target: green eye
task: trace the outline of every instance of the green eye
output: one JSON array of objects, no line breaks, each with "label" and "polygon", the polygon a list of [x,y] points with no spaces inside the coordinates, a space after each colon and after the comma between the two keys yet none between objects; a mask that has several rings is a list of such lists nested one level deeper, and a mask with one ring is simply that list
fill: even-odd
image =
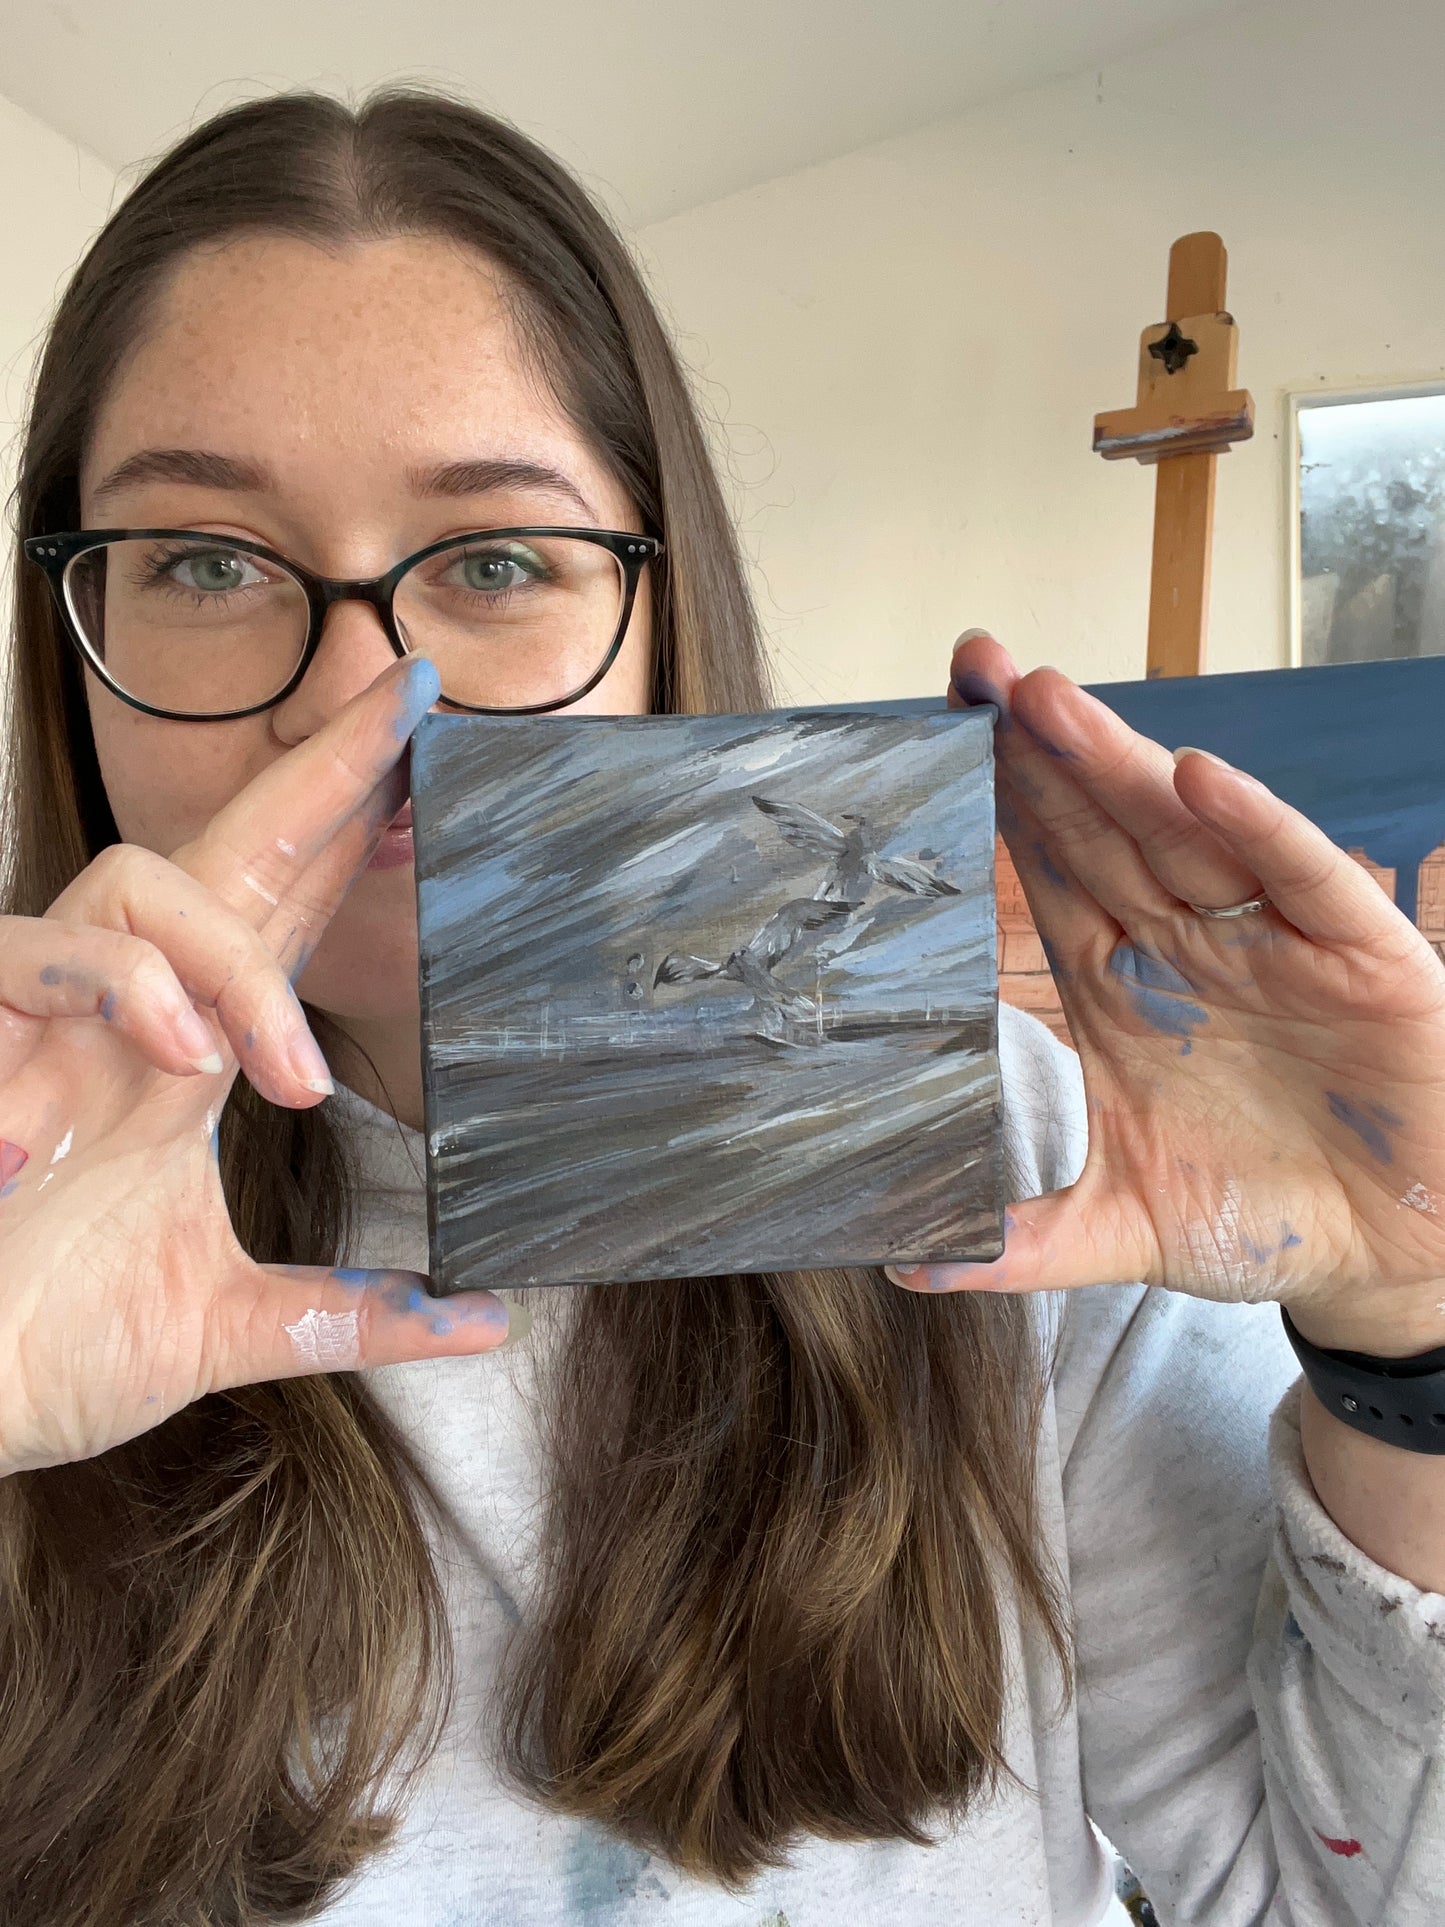
[{"label": "green eye", "polygon": [[173,564],[169,573],[182,586],[206,593],[222,593],[250,585],[249,581],[262,579],[246,560],[236,552],[217,549],[191,552]]},{"label": "green eye", "polygon": [[461,586],[478,593],[499,595],[545,577],[545,564],[532,551],[518,545],[506,550],[496,549],[468,551],[453,566],[458,573]]}]

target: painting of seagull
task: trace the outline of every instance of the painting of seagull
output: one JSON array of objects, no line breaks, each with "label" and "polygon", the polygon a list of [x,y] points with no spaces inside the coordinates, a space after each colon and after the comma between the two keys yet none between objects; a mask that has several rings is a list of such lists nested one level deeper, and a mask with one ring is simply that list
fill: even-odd
[{"label": "painting of seagull", "polygon": [[831,859],[831,867],[814,895],[821,900],[861,900],[867,893],[870,879],[911,895],[933,898],[960,895],[959,888],[919,862],[877,855],[867,819],[855,813],[840,813],[839,822],[851,827],[843,831],[805,806],[752,795],[754,805],[777,823],[784,840],[803,851]]},{"label": "painting of seagull", "polygon": [[677,952],[667,954],[657,966],[653,986],[719,978],[736,982],[751,992],[762,1019],[758,1034],[770,1042],[788,1041],[791,1027],[812,1023],[818,1012],[813,1000],[777,981],[772,974],[777,964],[794,950],[808,931],[843,924],[858,906],[854,901],[793,899],[767,919],[750,940],[719,963]]}]

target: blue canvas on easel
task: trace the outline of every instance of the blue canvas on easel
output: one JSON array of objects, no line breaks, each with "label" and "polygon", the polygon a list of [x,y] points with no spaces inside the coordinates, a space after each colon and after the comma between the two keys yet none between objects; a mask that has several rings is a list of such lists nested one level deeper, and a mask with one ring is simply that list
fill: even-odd
[{"label": "blue canvas on easel", "polygon": [[[1094,685],[1089,690],[1134,729],[1172,749],[1188,745],[1213,752],[1252,775],[1324,830],[1342,848],[1362,851],[1375,863],[1396,872],[1395,900],[1404,913],[1419,922],[1419,869],[1427,857],[1445,842],[1445,656]],[[942,698],[868,705],[879,712],[925,713],[941,706]]]}]

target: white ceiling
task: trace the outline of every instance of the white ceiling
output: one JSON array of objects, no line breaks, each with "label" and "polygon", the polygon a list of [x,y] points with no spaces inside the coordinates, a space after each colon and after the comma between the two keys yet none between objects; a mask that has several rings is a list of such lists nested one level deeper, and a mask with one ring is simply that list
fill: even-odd
[{"label": "white ceiling", "polygon": [[640,225],[961,111],[975,102],[1079,71],[1172,37],[1208,16],[1233,11],[1240,0],[671,0],[556,0],[526,9],[492,0],[69,0],[0,0],[0,93],[120,169],[154,153],[195,120],[237,98],[299,83],[355,91],[386,78],[447,82],[520,124],[578,168],[627,221]]}]

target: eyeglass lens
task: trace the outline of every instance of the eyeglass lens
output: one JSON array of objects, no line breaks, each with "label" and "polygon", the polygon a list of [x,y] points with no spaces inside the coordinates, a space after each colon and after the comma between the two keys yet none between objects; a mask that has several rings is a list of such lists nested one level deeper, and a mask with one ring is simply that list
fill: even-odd
[{"label": "eyeglass lens", "polygon": [[[65,572],[68,609],[95,656],[128,694],[151,707],[201,716],[251,708],[280,693],[300,664],[308,633],[310,604],[300,581],[273,562],[215,541],[141,537],[99,545],[76,556]],[[434,660],[445,698],[478,708],[523,709],[561,700],[585,686],[607,657],[621,620],[626,584],[621,561],[600,544],[564,536],[480,537],[414,564],[396,587],[393,609],[406,648]]]}]

